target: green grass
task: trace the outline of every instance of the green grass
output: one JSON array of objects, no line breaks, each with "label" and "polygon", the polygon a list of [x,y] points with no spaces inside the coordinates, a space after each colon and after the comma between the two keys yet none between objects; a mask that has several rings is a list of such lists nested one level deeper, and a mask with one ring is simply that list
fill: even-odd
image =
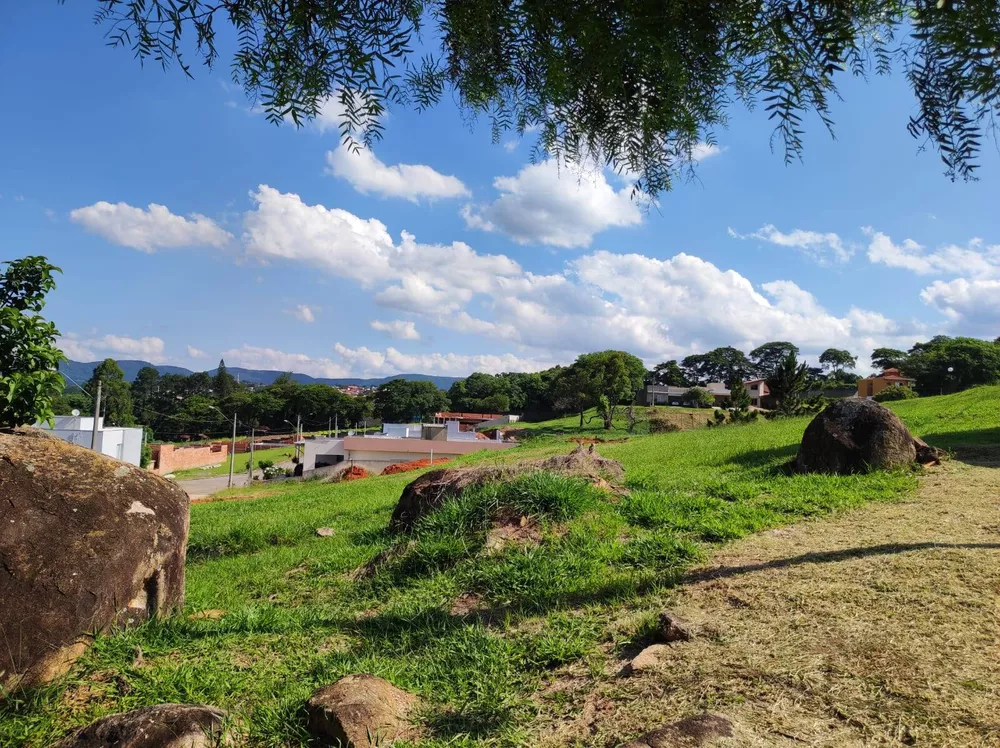
[{"label": "green grass", "polygon": [[[229,461],[228,457],[223,463],[204,468],[193,468],[174,472],[173,475],[176,479],[185,480],[200,478],[207,478],[228,475],[229,469]],[[280,462],[289,460],[294,454],[294,446],[280,447],[254,451],[254,469],[257,470],[257,463],[262,460],[270,460],[276,464]],[[242,453],[235,456],[234,472],[238,474],[247,472],[250,453]]]},{"label": "green grass", "polygon": [[[685,568],[720,543],[763,529],[903,495],[916,485],[916,473],[906,470],[851,477],[787,475],[778,468],[794,454],[807,417],[633,438],[599,446],[602,455],[622,461],[630,494],[616,500],[575,479],[533,475],[470,492],[420,521],[411,534],[395,538],[385,530],[393,506],[414,473],[343,483],[298,482],[249,489],[262,498],[192,506],[187,595],[188,612],[217,608],[228,612],[219,620],[195,620],[180,616],[100,638],[67,680],[0,703],[0,746],[46,746],[69,729],[108,713],[166,701],[215,704],[241,715],[252,746],[306,746],[301,706],[315,688],[352,672],[375,673],[428,699],[426,745],[523,745],[538,704],[531,698],[553,668],[576,661],[599,670],[606,664],[601,646],[622,636],[608,627],[624,606],[638,607],[677,583]],[[981,442],[1000,427],[1000,387],[892,405],[916,432],[946,446]],[[485,534],[496,519],[528,516],[542,539],[537,544],[484,553]],[[567,451],[566,435],[540,437],[515,450],[465,457],[459,463],[500,462]],[[368,577],[351,573],[391,547],[396,551]],[[462,595],[477,601],[474,614],[450,615],[451,604]],[[317,537],[317,527],[334,527],[334,537]],[[133,664],[137,646],[142,648],[144,665]]]},{"label": "green grass", "polygon": [[[605,431],[602,420],[595,407],[584,412],[584,426],[580,428],[580,415],[576,414],[539,422],[520,421],[510,427],[522,432],[530,438],[559,435],[589,436],[607,438],[620,438],[628,435],[628,422],[623,408],[619,408],[615,416],[613,429]],[[713,410],[670,406],[657,406],[653,407],[637,406],[635,410],[636,422],[634,433],[640,435],[649,433],[649,421],[652,414],[677,421],[688,429],[688,420],[692,422],[690,427],[703,427],[712,416]]]}]

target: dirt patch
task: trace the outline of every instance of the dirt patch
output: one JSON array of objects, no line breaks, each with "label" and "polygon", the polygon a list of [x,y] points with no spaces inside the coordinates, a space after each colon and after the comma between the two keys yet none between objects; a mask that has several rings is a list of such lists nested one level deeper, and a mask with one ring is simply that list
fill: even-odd
[{"label": "dirt patch", "polygon": [[351,466],[351,467],[339,474],[339,480],[344,481],[349,481],[362,479],[370,477],[372,475],[366,470],[358,466]]},{"label": "dirt patch", "polygon": [[[668,648],[658,671],[637,674],[627,680],[598,679],[586,696],[578,694],[569,708],[546,710],[536,724],[535,745],[568,745],[582,722],[589,730],[588,746],[624,743],[664,723],[708,710],[721,711],[742,725],[734,744],[739,746],[1000,745],[1000,721],[995,706],[1000,695],[1000,673],[996,666],[1000,580],[1000,540],[994,532],[1000,512],[1000,469],[951,462],[926,473],[917,492],[905,502],[876,505],[736,541],[688,576],[688,583],[672,596],[649,601],[650,606],[668,606],[686,619],[712,621],[718,634]],[[593,703],[613,699],[608,711],[593,714]]]},{"label": "dirt patch", "polygon": [[[408,472],[427,468],[432,466],[430,458],[425,458],[408,462],[392,464],[382,470],[381,475],[390,475]],[[452,461],[448,458],[438,458],[433,460],[433,465],[443,464]]]},{"label": "dirt patch", "polygon": [[628,438],[607,439],[600,437],[573,437],[568,441],[579,444],[599,444],[622,443],[628,441]]}]

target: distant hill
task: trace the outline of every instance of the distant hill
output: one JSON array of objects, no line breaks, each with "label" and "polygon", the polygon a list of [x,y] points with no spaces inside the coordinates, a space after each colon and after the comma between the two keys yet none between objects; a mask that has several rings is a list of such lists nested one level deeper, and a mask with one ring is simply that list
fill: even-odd
[{"label": "distant hill", "polygon": [[[335,386],[354,385],[376,387],[394,379],[404,379],[410,381],[430,381],[440,388],[446,390],[460,378],[412,373],[407,373],[381,378],[345,378],[341,379],[317,378],[304,374],[292,372],[292,376],[295,381],[305,384],[312,383],[320,383]],[[166,365],[155,365],[148,362],[136,360],[117,360],[118,364],[122,369],[127,380],[133,381],[142,367],[151,366],[161,374],[179,374],[187,376],[195,372],[181,367]],[[273,383],[276,378],[286,372],[267,370],[258,370],[227,366],[227,370],[241,381],[264,385]],[[60,367],[60,372],[65,374],[71,384],[75,381],[81,385],[92,376],[93,370],[100,362],[84,362],[66,361]],[[216,374],[216,369],[212,369],[207,372],[211,375]]]}]

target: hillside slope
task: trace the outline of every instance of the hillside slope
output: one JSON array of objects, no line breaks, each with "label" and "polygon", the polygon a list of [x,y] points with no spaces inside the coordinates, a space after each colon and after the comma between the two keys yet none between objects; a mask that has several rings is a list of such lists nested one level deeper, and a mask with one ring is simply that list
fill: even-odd
[{"label": "hillside slope", "polygon": [[[621,616],[659,604],[693,564],[718,552],[721,544],[802,520],[836,514],[849,524],[847,509],[899,500],[912,492],[919,480],[910,470],[859,476],[786,475],[777,468],[794,454],[808,417],[647,436],[597,446],[602,455],[622,461],[630,493],[612,501],[575,481],[526,479],[492,487],[468,501],[450,503],[410,536],[396,538],[385,531],[392,508],[414,473],[335,484],[311,482],[255,486],[228,495],[245,499],[192,506],[187,576],[188,612],[219,611],[207,617],[181,617],[101,638],[68,679],[25,698],[0,701],[0,745],[48,746],[69,729],[109,712],[167,701],[214,704],[242,715],[251,746],[307,746],[301,706],[313,689],[352,672],[372,672],[429,699],[424,745],[534,745],[540,723],[573,703],[544,695],[561,672],[602,672],[645,635],[648,617],[622,626]],[[918,434],[959,444],[989,444],[1000,425],[1000,408],[975,404],[1000,399],[1000,387],[895,405]],[[530,518],[534,541],[486,554],[483,515],[492,506]],[[539,438],[508,452],[475,455],[462,462],[507,461],[568,451],[570,433]],[[352,573],[391,547],[399,554],[366,579]],[[696,691],[687,694],[692,709],[712,694]],[[334,529],[332,537],[317,536],[320,527]]]}]

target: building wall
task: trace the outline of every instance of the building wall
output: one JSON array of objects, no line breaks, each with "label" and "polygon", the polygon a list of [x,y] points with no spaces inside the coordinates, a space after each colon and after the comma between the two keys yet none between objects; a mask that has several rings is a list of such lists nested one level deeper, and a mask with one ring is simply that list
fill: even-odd
[{"label": "building wall", "polygon": [[889,380],[879,377],[871,377],[873,378],[863,379],[858,381],[858,397],[863,398],[872,397],[893,386],[900,386],[910,388],[913,384],[910,382],[901,382]]},{"label": "building wall", "polygon": [[228,445],[222,444],[187,446],[178,446],[169,444],[151,445],[153,453],[153,463],[150,470],[162,475],[179,470],[220,464],[228,459],[229,451]]}]

